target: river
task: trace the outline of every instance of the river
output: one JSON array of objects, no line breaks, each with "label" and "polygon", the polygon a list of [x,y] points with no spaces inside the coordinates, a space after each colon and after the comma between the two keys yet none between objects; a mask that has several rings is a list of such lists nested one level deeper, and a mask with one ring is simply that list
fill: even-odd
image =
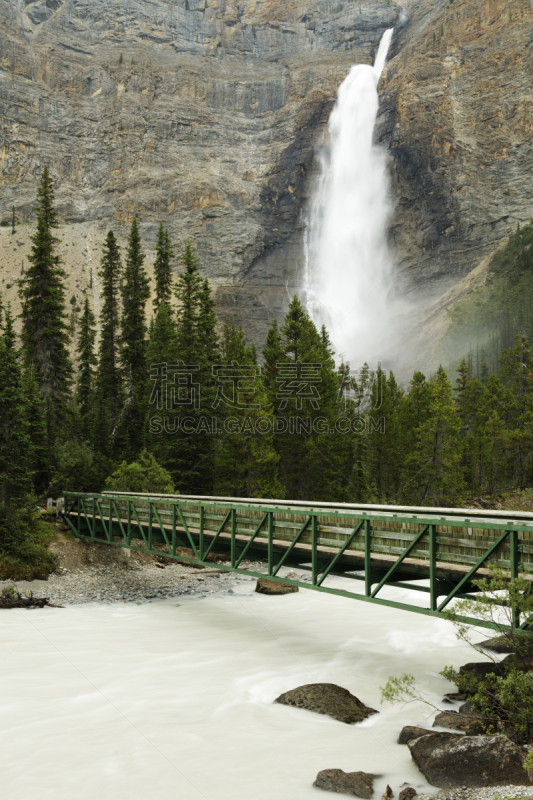
[{"label": "river", "polygon": [[[330,768],[383,774],[375,785],[374,798],[380,798],[388,782],[397,796],[404,781],[420,792],[430,789],[412,761],[408,748],[395,742],[404,724],[432,725],[432,709],[417,703],[402,706],[380,705],[380,688],[390,674],[414,673],[426,697],[442,708],[442,695],[453,688],[438,674],[444,665],[484,659],[456,638],[451,623],[313,591],[274,597],[254,594],[254,581],[236,582],[233,595],[226,592],[201,598],[172,598],[140,604],[85,604],[56,609],[2,611],[1,616],[0,680],[2,779],[3,796],[26,800],[258,800],[311,800],[329,796],[312,786],[318,770]],[[352,727],[327,717],[272,702],[281,692],[315,681],[337,683],[380,712]],[[333,578],[329,584],[353,589],[353,580]],[[389,596],[401,599],[415,593],[389,588]]]}]

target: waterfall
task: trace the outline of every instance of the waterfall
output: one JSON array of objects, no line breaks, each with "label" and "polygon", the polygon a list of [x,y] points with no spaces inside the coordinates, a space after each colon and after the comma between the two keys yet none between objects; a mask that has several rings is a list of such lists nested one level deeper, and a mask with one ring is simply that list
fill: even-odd
[{"label": "waterfall", "polygon": [[373,144],[373,132],[379,105],[377,86],[381,72],[385,64],[392,33],[390,28],[383,34],[374,65],[354,65],[338,90],[338,97],[329,120],[330,143],[322,150],[320,175],[313,195],[305,242],[306,262],[303,299],[311,316],[317,325],[326,324],[337,348],[353,362],[367,360],[373,356],[378,342],[385,337],[386,297],[391,281],[392,261],[387,242],[387,225],[392,209],[388,183],[385,150]]}]

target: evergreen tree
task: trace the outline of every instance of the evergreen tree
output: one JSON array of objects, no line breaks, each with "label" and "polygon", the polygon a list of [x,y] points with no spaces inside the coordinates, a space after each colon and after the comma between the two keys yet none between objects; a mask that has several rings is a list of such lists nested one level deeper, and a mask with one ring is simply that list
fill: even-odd
[{"label": "evergreen tree", "polygon": [[48,230],[58,227],[57,212],[54,205],[54,191],[53,182],[50,176],[48,166],[45,164],[37,192],[37,199],[38,205],[36,211],[42,215],[44,220],[45,225]]},{"label": "evergreen tree", "polygon": [[502,381],[506,389],[506,407],[504,419],[509,435],[509,442],[510,448],[509,459],[513,466],[515,480],[521,490],[526,487],[527,475],[531,474],[533,461],[532,456],[533,437],[527,425],[529,400],[533,393],[533,359],[527,339],[521,335],[517,335],[514,342],[514,346],[508,350],[503,350],[500,357],[499,372]]},{"label": "evergreen tree", "polygon": [[[217,320],[215,312],[215,303],[208,280],[204,279],[200,290],[199,299],[198,336],[202,362],[201,366],[204,371],[204,382],[208,392],[213,392],[213,372],[212,368],[220,362],[220,343],[217,331]],[[207,386],[211,380],[211,389]]]},{"label": "evergreen tree", "polygon": [[55,251],[57,240],[53,235],[53,228],[57,226],[57,215],[53,205],[53,186],[45,166],[38,192],[37,227],[32,239],[32,252],[29,259],[31,265],[21,282],[22,336],[26,366],[32,369],[47,410],[48,424],[48,447],[51,455],[70,394],[71,364],[68,352],[68,332],[65,314],[65,301],[63,281],[64,274]]},{"label": "evergreen tree", "polygon": [[47,429],[41,395],[32,370],[30,368],[25,370],[23,377],[23,385],[28,426],[28,435],[31,446],[29,452],[29,461],[34,489],[39,497],[45,494],[50,481],[50,468],[48,458]]},{"label": "evergreen tree", "polygon": [[343,469],[344,454],[340,452],[335,432],[337,413],[338,382],[329,338],[324,328],[320,333],[305,312],[298,298],[294,297],[279,333],[275,323],[270,329],[265,352],[264,378],[269,399],[274,407],[276,427],[274,445],[280,458],[279,478],[290,499],[334,499],[334,495],[339,493],[339,483],[348,485],[350,476]]},{"label": "evergreen tree", "polygon": [[[177,439],[172,433],[175,429],[177,411],[172,402],[173,397],[170,393],[175,387],[168,387],[168,379],[173,380],[167,369],[178,362],[177,349],[176,328],[168,303],[164,301],[159,305],[155,319],[151,321],[147,353],[147,361],[150,372],[150,381],[148,401],[146,444],[149,449],[155,456],[158,462],[167,469],[175,472],[174,454]],[[152,418],[166,418],[168,424],[161,426],[151,425]]]},{"label": "evergreen tree", "polygon": [[177,327],[179,358],[186,364],[197,364],[199,353],[200,299],[204,288],[202,279],[199,272],[199,258],[190,240],[186,240],[180,256],[180,261],[184,271],[179,274],[176,284],[176,294],[179,304],[177,315]]},{"label": "evergreen tree", "polygon": [[76,398],[80,413],[83,433],[88,436],[89,430],[89,417],[91,409],[91,401],[94,395],[94,368],[97,362],[95,351],[95,341],[96,337],[95,318],[89,304],[89,300],[86,296],[83,311],[77,348],[78,362],[78,375],[76,389]]},{"label": "evergreen tree", "polygon": [[291,302],[280,333],[283,341],[283,347],[284,355],[289,358],[294,362],[302,361],[302,354],[303,344],[310,327],[310,319],[306,314],[297,296],[294,296]]},{"label": "evergreen tree", "polygon": [[443,368],[439,367],[434,379],[430,384],[430,399],[427,418],[416,429],[416,443],[413,452],[407,455],[406,461],[411,473],[408,489],[410,497],[419,505],[452,506],[458,504],[464,487],[461,466],[460,422],[457,416],[453,400],[452,387]]},{"label": "evergreen tree", "polygon": [[307,438],[306,449],[307,473],[306,478],[308,488],[302,490],[307,496],[325,500],[349,500],[351,493],[352,450],[349,445],[348,434],[337,428],[338,417],[344,415],[339,403],[339,377],[335,368],[334,353],[328,332],[323,325],[319,333],[308,316],[305,322],[305,333],[301,346],[301,355],[302,361],[314,367],[320,374],[320,383],[316,386],[319,397],[316,409],[310,401],[307,412],[312,422],[312,434]]},{"label": "evergreen tree", "polygon": [[392,371],[388,378],[379,366],[372,380],[371,407],[367,415],[368,429],[368,452],[369,472],[380,502],[387,502],[396,497],[400,489],[403,458],[401,416],[402,418],[403,393],[397,384]]},{"label": "evergreen tree", "polygon": [[154,307],[156,308],[163,302],[169,302],[172,294],[172,278],[171,261],[173,257],[173,250],[170,241],[168,230],[163,227],[163,223],[160,221],[156,247],[156,258],[154,263],[155,287],[155,292]]},{"label": "evergreen tree", "polygon": [[125,380],[126,408],[122,421],[122,428],[127,436],[128,444],[126,448],[126,454],[131,457],[138,453],[142,447],[145,416],[145,396],[147,380],[145,306],[150,294],[149,289],[149,281],[143,265],[145,256],[141,248],[141,240],[136,218],[134,218],[130,229],[124,274],[123,295],[123,312],[121,322],[121,363]]},{"label": "evergreen tree", "polygon": [[487,420],[482,430],[481,443],[479,459],[483,477],[483,483],[482,488],[492,496],[503,487],[508,468],[508,462],[507,455],[509,447],[509,435],[502,420],[494,410]]},{"label": "evergreen tree", "polygon": [[458,375],[455,391],[455,401],[458,417],[461,424],[462,456],[462,465],[467,485],[480,489],[483,478],[482,469],[483,433],[486,416],[482,411],[484,391],[482,382],[472,376],[472,369],[463,359],[457,371]]},{"label": "evergreen tree", "polygon": [[[175,290],[178,303],[176,332],[177,352],[183,376],[176,375],[175,380],[185,380],[189,386],[183,388],[184,398],[176,404],[176,422],[175,445],[173,451],[173,465],[167,467],[176,478],[177,486],[181,492],[212,494],[214,469],[215,441],[211,421],[214,415],[215,381],[213,369],[220,361],[214,303],[208,282],[202,279],[199,272],[199,260],[191,242],[187,239],[180,255],[180,260],[183,270],[178,277]],[[188,432],[179,426],[179,421],[189,417]]]},{"label": "evergreen tree", "polygon": [[13,520],[17,507],[32,490],[31,474],[28,459],[31,444],[28,434],[28,421],[20,367],[15,347],[15,336],[10,307],[8,306],[5,316],[4,332],[0,339],[0,495],[2,503],[2,516],[4,521],[9,523]]},{"label": "evergreen tree", "polygon": [[100,336],[98,362],[97,388],[105,415],[101,420],[108,434],[113,436],[120,415],[123,399],[123,388],[120,361],[119,345],[120,333],[119,290],[122,268],[119,248],[114,233],[110,229],[104,244],[99,273],[102,280],[102,289],[103,301],[100,316]]},{"label": "evergreen tree", "polygon": [[89,439],[92,447],[100,459],[111,459],[115,450],[114,430],[111,426],[111,419],[108,406],[104,398],[102,390],[97,383],[89,416]]},{"label": "evergreen tree", "polygon": [[260,377],[260,371],[255,362],[255,349],[247,346],[242,328],[236,328],[232,319],[224,323],[222,341],[222,356],[225,367],[220,370],[220,386],[225,385],[216,411],[221,420],[223,431],[217,446],[215,477],[215,492],[224,496],[284,498],[284,490],[277,477],[279,457],[273,445],[273,412]]},{"label": "evergreen tree", "polygon": [[371,503],[375,501],[375,493],[371,481],[369,471],[366,465],[368,458],[368,442],[362,431],[354,437],[353,448],[353,464],[350,485],[350,494],[349,501],[357,503]]},{"label": "evergreen tree", "polygon": [[276,398],[278,388],[277,377],[279,364],[287,360],[284,353],[277,318],[274,317],[266,337],[266,346],[263,350],[263,357],[262,378],[270,403],[277,409]]}]

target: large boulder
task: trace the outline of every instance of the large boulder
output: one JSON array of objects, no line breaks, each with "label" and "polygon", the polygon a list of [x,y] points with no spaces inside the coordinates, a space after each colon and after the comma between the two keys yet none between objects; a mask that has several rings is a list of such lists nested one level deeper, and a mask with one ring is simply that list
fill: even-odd
[{"label": "large boulder", "polygon": [[466,679],[467,686],[465,687],[467,692],[474,690],[476,681],[485,679],[488,675],[493,674],[499,676],[506,674],[510,667],[515,667],[524,672],[529,671],[533,669],[533,656],[529,655],[516,655],[512,653],[499,662],[490,661],[486,662],[471,662],[464,665],[459,668],[459,674]]},{"label": "large boulder", "polygon": [[354,724],[362,721],[377,711],[364,705],[361,701],[347,690],[337,685],[325,684],[311,684],[302,686],[284,693],[277,698],[275,702],[292,706],[328,715],[347,724]]},{"label": "large boulder", "polygon": [[476,678],[481,679],[485,678],[488,674],[494,674],[499,675],[504,673],[500,662],[488,661],[490,662],[470,662],[464,665],[459,668],[459,674],[462,675],[470,674]]},{"label": "large boulder", "polygon": [[299,591],[298,587],[296,586],[285,584],[279,582],[261,578],[257,580],[255,591],[259,593],[270,595],[282,595]]},{"label": "large boulder", "polygon": [[[461,713],[446,710],[439,713],[435,718],[433,723],[433,727],[437,726],[466,732],[472,732],[472,727],[479,722],[479,717],[474,715]],[[482,731],[476,729],[476,733]]]},{"label": "large boulder", "polygon": [[[488,650],[502,654],[506,654],[513,653],[515,649],[512,638],[502,635],[487,639],[475,645],[476,649]],[[522,638],[520,648],[521,652],[529,652],[533,653],[533,640],[529,639],[529,640]]]},{"label": "large boulder", "polygon": [[398,744],[406,744],[414,739],[427,735],[432,733],[432,731],[421,727],[415,726],[404,726],[400,733],[398,740]]},{"label": "large boulder", "polygon": [[346,773],[340,769],[327,769],[319,772],[313,785],[324,790],[356,796],[367,800],[372,797],[373,791],[373,783],[375,779],[381,777],[380,775],[369,774],[364,772],[356,772]]},{"label": "large boulder", "polygon": [[513,652],[513,649],[507,637],[503,636],[496,636],[483,641],[475,645],[476,648],[483,650],[490,650],[494,652],[504,654]]},{"label": "large boulder", "polygon": [[444,788],[496,786],[501,785],[530,785],[530,780],[523,766],[525,751],[503,735],[489,736],[465,736],[461,734],[435,733],[417,739],[407,743],[413,759],[430,784]]}]

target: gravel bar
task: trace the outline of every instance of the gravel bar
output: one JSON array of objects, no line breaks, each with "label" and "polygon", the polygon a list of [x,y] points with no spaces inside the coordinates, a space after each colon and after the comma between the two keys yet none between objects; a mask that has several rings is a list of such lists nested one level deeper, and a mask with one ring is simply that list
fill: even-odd
[{"label": "gravel bar", "polygon": [[478,788],[473,788],[463,787],[452,790],[444,789],[433,795],[425,794],[416,795],[416,800],[493,800],[493,798],[506,798],[513,797],[529,798],[533,800],[533,787],[512,786],[498,786]]},{"label": "gravel bar", "polygon": [[[204,596],[222,591],[232,592],[236,584],[257,579],[218,569],[216,565],[203,571],[172,562],[169,558],[167,566],[152,564],[133,564],[129,567],[115,564],[90,566],[70,569],[61,567],[46,580],[22,581],[0,581],[0,591],[7,585],[14,585],[21,594],[48,598],[52,604],[63,605],[96,602],[140,602],[156,599],[186,595]],[[240,567],[259,572],[266,572],[265,564],[244,561]]]}]

